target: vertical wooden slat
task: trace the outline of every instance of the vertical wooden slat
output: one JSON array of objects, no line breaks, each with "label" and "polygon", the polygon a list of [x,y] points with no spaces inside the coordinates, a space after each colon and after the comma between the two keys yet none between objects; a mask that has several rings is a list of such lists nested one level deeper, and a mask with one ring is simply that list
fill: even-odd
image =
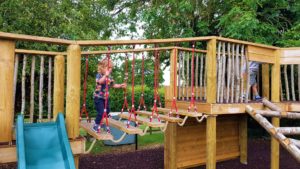
[{"label": "vertical wooden slat", "polygon": [[10,142],[12,139],[12,130],[14,114],[13,109],[13,91],[14,69],[15,47],[15,42],[13,41],[6,40],[0,39],[0,53],[1,57],[0,62],[0,112],[0,142]]},{"label": "vertical wooden slat", "polygon": [[295,88],[294,75],[295,75],[294,70],[294,66],[292,63],[291,68],[291,72],[290,70],[291,74],[290,72],[291,78],[291,82],[292,96],[292,100],[295,101],[296,101],[295,94]]},{"label": "vertical wooden slat", "polygon": [[177,167],[177,158],[176,160],[177,154],[177,124],[175,123],[169,123],[167,128],[165,132],[164,138],[164,168],[167,169],[176,169]]},{"label": "vertical wooden slat", "polygon": [[244,96],[245,98],[244,89],[245,91],[244,79],[245,69],[244,71],[245,67],[245,45],[242,45],[241,48],[241,57],[240,72],[240,76],[241,80],[240,83],[241,89],[240,96],[241,102],[244,102]]},{"label": "vertical wooden slat", "polygon": [[239,61],[240,54],[239,50],[240,46],[238,43],[236,46],[236,55],[235,59],[236,57],[235,62],[236,60],[235,64],[236,70],[235,68],[236,72],[235,70],[236,76],[236,86],[235,99],[235,103],[238,103],[239,102],[240,88],[240,74],[239,69],[240,71],[239,64],[240,66]]},{"label": "vertical wooden slat", "polygon": [[26,96],[25,97],[26,92],[25,90],[26,90],[25,86],[26,87],[25,85],[26,81],[26,73],[27,59],[27,55],[24,55],[23,58],[22,76],[22,81],[21,79],[22,84],[21,91],[22,97],[21,110],[21,114],[24,114],[25,110],[26,98],[25,100]]},{"label": "vertical wooden slat", "polygon": [[16,94],[16,90],[17,82],[18,73],[19,57],[20,57],[18,53],[17,55],[15,55],[14,71],[14,75],[13,86],[13,104],[12,109],[13,109],[12,111],[14,114],[15,110],[15,101],[16,97],[15,99]]},{"label": "vertical wooden slat", "polygon": [[64,113],[65,107],[64,109],[65,87],[65,60],[64,56],[60,55],[56,55],[54,61],[54,80],[53,99],[53,119],[55,120],[57,116],[58,113]]},{"label": "vertical wooden slat", "polygon": [[43,114],[43,88],[44,72],[44,56],[41,56],[40,65],[40,72],[39,87],[39,122],[41,122],[43,117],[42,118]]},{"label": "vertical wooden slat", "polygon": [[34,56],[32,56],[31,71],[30,89],[30,120],[31,124],[33,122],[34,110],[34,90],[35,86],[34,88],[35,84],[35,67],[36,57]]},{"label": "vertical wooden slat", "polygon": [[248,134],[247,125],[248,127],[247,122],[247,115],[241,115],[239,123],[239,134],[240,150],[240,162],[243,164],[247,164],[247,149],[248,151],[247,142],[248,144],[247,140],[248,136],[247,132]]},{"label": "vertical wooden slat", "polygon": [[51,120],[51,116],[52,106],[51,102],[52,100],[52,59],[53,58],[49,57],[48,68],[48,116],[47,116],[49,121]]},{"label": "vertical wooden slat", "polygon": [[204,96],[203,89],[204,91],[203,79],[204,81],[203,76],[203,71],[204,67],[203,62],[204,64],[203,60],[204,62],[204,54],[201,54],[200,63],[200,99],[202,102],[203,98],[203,94]]},{"label": "vertical wooden slat", "polygon": [[231,98],[230,102],[233,103],[234,101],[234,93],[235,95],[234,91],[235,85],[235,79],[236,81],[235,76],[235,44],[232,44],[231,52],[232,58],[232,70],[231,75],[232,73],[231,82]]},{"label": "vertical wooden slat", "polygon": [[196,63],[195,76],[195,83],[194,81],[195,85],[195,90],[196,96],[195,94],[195,99],[198,99],[199,95],[199,83],[198,85],[199,79],[199,54],[197,54],[199,53],[195,54],[196,59]]},{"label": "vertical wooden slat", "polygon": [[71,45],[68,47],[67,54],[67,86],[66,107],[66,122],[67,130],[69,138],[74,139],[78,137],[79,135],[79,124],[80,102],[80,79],[81,71],[80,73],[81,67],[81,53],[80,46],[78,45]]},{"label": "vertical wooden slat", "polygon": [[219,41],[217,45],[218,50],[217,53],[217,69],[216,67],[217,73],[217,101],[215,102],[219,103],[220,101],[220,95],[221,81],[220,83],[221,79],[222,68],[221,57],[221,41]]},{"label": "vertical wooden slat", "polygon": [[290,100],[289,87],[288,79],[287,72],[287,65],[284,65],[284,75],[285,83],[285,87],[286,91],[285,89],[286,96],[286,100],[289,101]]},{"label": "vertical wooden slat", "polygon": [[230,98],[230,92],[231,86],[230,88],[231,82],[231,52],[230,54],[231,50],[231,45],[229,42],[227,45],[227,54],[228,60],[227,75],[227,88],[226,93],[227,91],[226,98],[226,103],[228,103]]},{"label": "vertical wooden slat", "polygon": [[187,60],[187,65],[186,66],[187,72],[186,79],[187,77],[186,86],[186,100],[189,100],[189,90],[187,90],[191,87],[189,87],[190,83],[189,84],[190,78],[190,65],[189,61],[190,57],[188,51],[187,53],[186,51],[187,55],[185,55]]},{"label": "vertical wooden slat", "polygon": [[223,42],[222,45],[222,70],[221,85],[221,90],[220,99],[220,103],[223,103],[224,99],[225,81],[225,75],[226,71],[225,73],[226,63],[226,57],[225,52],[226,54],[225,46],[225,42]]},{"label": "vertical wooden slat", "polygon": [[246,66],[246,76],[247,74],[246,83],[246,94],[245,98],[246,96],[245,100],[246,98],[245,102],[248,103],[250,90],[250,80],[249,65],[249,51],[247,47],[246,50],[246,58],[245,62]]},{"label": "vertical wooden slat", "polygon": [[262,64],[262,72],[265,72],[262,75],[262,96],[269,99],[270,97],[270,83],[269,78],[270,80],[269,68],[269,64]]},{"label": "vertical wooden slat", "polygon": [[206,169],[216,169],[216,116],[208,116],[206,122]]},{"label": "vertical wooden slat", "polygon": [[[272,76],[271,83],[272,81],[271,90],[271,101],[274,102],[279,102],[280,96],[279,97],[280,90],[279,92],[280,86],[279,88],[280,80],[280,63],[281,51],[280,49],[275,52],[274,51],[275,60],[274,64],[272,66]],[[271,169],[279,169],[279,160],[279,143],[276,139],[272,138],[271,141]],[[280,120],[279,118],[273,117],[272,119],[272,123],[274,127],[279,127],[280,125]]]}]

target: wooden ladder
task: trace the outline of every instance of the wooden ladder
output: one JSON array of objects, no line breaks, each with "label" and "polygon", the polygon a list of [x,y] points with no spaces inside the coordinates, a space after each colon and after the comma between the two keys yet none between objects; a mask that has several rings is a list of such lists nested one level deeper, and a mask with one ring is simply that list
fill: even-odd
[{"label": "wooden ladder", "polygon": [[268,121],[266,117],[276,117],[283,118],[296,119],[300,119],[300,113],[287,112],[283,112],[279,107],[265,99],[263,99],[263,103],[266,107],[270,109],[271,110],[256,110],[254,109],[249,105],[246,106],[246,110],[249,115],[253,118],[273,137],[277,140],[278,140],[281,145],[299,162],[300,162],[300,140],[297,140],[292,138],[288,138],[284,135],[299,135],[300,133],[300,127],[275,127]]}]

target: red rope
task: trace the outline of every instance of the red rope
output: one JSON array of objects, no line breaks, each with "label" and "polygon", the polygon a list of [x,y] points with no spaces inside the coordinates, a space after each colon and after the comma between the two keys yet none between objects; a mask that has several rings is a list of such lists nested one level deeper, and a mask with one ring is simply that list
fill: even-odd
[{"label": "red rope", "polygon": [[[124,98],[124,102],[121,110],[121,114],[123,113],[125,108],[126,108],[129,113],[128,105],[127,96],[127,88],[124,88],[124,95],[123,93]],[[125,63],[125,74],[124,83],[127,83],[128,79],[128,56],[126,52]]]},{"label": "red rope", "polygon": [[86,67],[85,70],[84,82],[83,95],[83,103],[80,113],[80,121],[82,118],[82,114],[85,113],[86,117],[88,122],[90,123],[91,121],[89,117],[88,112],[86,106],[86,102],[87,88],[87,84],[88,68],[88,55],[86,55],[85,58]]},{"label": "red rope", "polygon": [[159,71],[158,73],[159,65],[159,54],[157,50],[156,49],[154,54],[155,56],[154,74],[154,104],[152,110],[152,115],[150,117],[150,121],[151,123],[153,119],[154,113],[156,113],[158,121],[160,122],[160,120],[157,108],[157,102],[159,98],[157,95],[158,95],[158,76],[157,78]]},{"label": "red rope", "polygon": [[[130,122],[132,114],[134,114],[135,121],[137,126],[138,126],[138,122],[137,122],[135,110],[134,103],[134,86],[135,70],[135,53],[133,53],[132,66],[132,99],[131,97],[132,101],[131,99],[132,104],[131,106],[129,118],[127,122],[127,128],[131,127],[130,126]],[[134,46],[133,48],[135,48]]]},{"label": "red rope", "polygon": [[[110,129],[108,123],[108,119],[107,110],[108,106],[109,92],[109,77],[106,76],[106,84],[105,99],[104,112],[102,117],[102,121],[101,119],[102,122],[105,117],[106,125],[107,133],[110,133]],[[108,48],[108,52],[106,56],[108,61],[107,71],[109,71],[110,65],[110,50],[111,50],[109,46]],[[99,130],[98,128],[98,132],[100,132]],[[100,123],[101,125],[101,122]]]},{"label": "red rope", "polygon": [[144,57],[144,53],[142,53],[142,83],[141,81],[142,85],[141,83],[142,86],[142,90],[140,99],[138,109],[139,111],[143,105],[144,110],[146,110],[146,107],[144,97],[144,61],[145,63]]},{"label": "red rope", "polygon": [[194,91],[194,78],[195,80],[194,73],[194,62],[195,46],[195,42],[193,42],[192,51],[192,70],[191,68],[192,72],[192,81],[191,83],[192,87],[191,85],[192,91],[192,95],[190,104],[188,108],[188,110],[189,112],[191,108],[194,107],[194,111],[197,112],[197,109],[195,104]]}]

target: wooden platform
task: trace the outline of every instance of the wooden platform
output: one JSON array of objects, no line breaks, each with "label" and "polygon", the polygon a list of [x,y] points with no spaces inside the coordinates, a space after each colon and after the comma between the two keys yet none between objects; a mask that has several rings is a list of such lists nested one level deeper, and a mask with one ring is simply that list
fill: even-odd
[{"label": "wooden platform", "polygon": [[[164,121],[172,122],[176,123],[184,121],[183,120],[183,119],[175,117],[170,117],[167,115],[159,114],[159,118]],[[137,114],[142,115],[151,116],[152,114],[152,112],[144,111],[136,111]],[[153,116],[156,118],[157,118],[157,116],[155,112]]]},{"label": "wooden platform", "polygon": [[111,126],[127,133],[128,134],[141,134],[143,133],[142,129],[132,126],[131,125],[128,129],[127,126],[128,125],[120,121],[109,118],[108,117],[108,122],[109,126]]},{"label": "wooden platform", "polygon": [[91,128],[92,127],[92,123],[88,123],[87,121],[81,121],[80,123],[80,127],[83,129],[89,134],[98,140],[113,140],[113,136],[112,135],[105,132],[102,132],[98,133],[94,132]]},{"label": "wooden platform", "polygon": [[[164,127],[165,125],[165,124],[160,122],[155,118],[154,117],[151,123],[149,118],[145,118],[140,116],[137,116],[136,118],[139,123],[146,125],[150,127]],[[118,115],[120,116],[120,117],[124,119],[129,119],[129,114],[127,113],[123,113]],[[131,118],[132,121],[136,120],[135,119],[134,115],[132,115]]]},{"label": "wooden platform", "polygon": [[[178,109],[177,113],[180,115],[184,116],[195,117],[199,117],[203,115],[202,113],[192,112],[194,111],[189,112],[186,110]],[[158,111],[164,113],[165,113],[165,114],[170,112],[170,109],[168,108],[157,108]],[[175,114],[175,111],[172,112]]]}]

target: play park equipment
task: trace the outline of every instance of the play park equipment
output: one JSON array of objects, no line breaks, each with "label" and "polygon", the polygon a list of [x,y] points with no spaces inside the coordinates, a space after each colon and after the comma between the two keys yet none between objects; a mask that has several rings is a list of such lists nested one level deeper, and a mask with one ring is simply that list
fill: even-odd
[{"label": "play park equipment", "polygon": [[[194,167],[205,164],[207,169],[215,169],[217,161],[240,158],[241,163],[247,164],[247,122],[248,114],[260,123],[271,134],[271,169],[279,169],[279,143],[285,148],[298,160],[299,155],[298,151],[299,141],[294,138],[286,138],[290,133],[297,134],[299,128],[280,128],[280,118],[297,117],[300,110],[299,98],[300,78],[299,74],[300,70],[300,48],[282,48],[215,36],[187,38],[136,40],[69,40],[16,34],[0,32],[0,152],[0,163],[16,162],[19,147],[24,146],[24,153],[18,159],[28,158],[27,152],[36,160],[42,158],[43,151],[39,149],[35,155],[32,149],[26,149],[31,145],[29,141],[38,137],[38,128],[49,131],[51,127],[56,132],[61,130],[53,120],[61,121],[58,112],[64,112],[66,128],[74,159],[74,165],[78,167],[79,156],[87,152],[84,139],[79,132],[80,127],[98,140],[109,140],[115,142],[119,142],[127,135],[133,134],[144,135],[149,127],[160,128],[164,133],[164,165],[166,169]],[[91,131],[91,120],[84,117],[80,119],[81,77],[81,62],[93,57],[105,58],[116,57],[127,57],[131,62],[131,72],[133,77],[139,73],[143,76],[145,71],[144,65],[137,73],[135,60],[144,56],[150,61],[154,63],[153,93],[154,99],[149,108],[144,108],[144,95],[138,101],[134,98],[129,102],[122,100],[127,111],[120,114],[121,119],[129,120],[127,124],[105,116],[104,118],[108,131],[98,133]],[[258,88],[262,96],[269,99],[276,109],[272,108],[264,102],[253,101],[249,87],[249,61],[260,62],[261,68],[257,74]],[[170,70],[170,85],[165,87],[164,106],[160,104],[162,98],[158,95],[160,62],[162,57],[169,58]],[[38,123],[36,124],[24,124],[24,145],[19,145],[18,134],[15,130],[19,125],[13,120],[18,114],[22,114],[27,123]],[[58,46],[57,51],[44,51],[33,49],[16,49],[16,44],[20,42],[33,43],[40,43],[53,49]],[[48,153],[54,153],[59,152],[66,157],[71,157],[63,152],[63,145],[67,150],[67,146],[61,142],[65,137],[57,134],[49,144],[57,143],[62,146]],[[123,132],[122,137],[114,138],[109,132],[109,127],[114,127]],[[136,83],[132,78],[130,87],[130,92],[134,95]],[[62,165],[72,164],[68,159],[58,160]],[[20,160],[19,164],[30,168],[31,163]],[[272,122],[267,123],[263,118],[270,115]],[[52,135],[47,135],[41,141],[46,142]],[[20,91],[21,98],[14,97]],[[38,85],[39,93],[33,92]],[[139,109],[134,108],[135,103],[139,104]],[[13,144],[17,134],[17,145]],[[131,121],[138,126],[130,125]],[[43,104],[47,103],[47,111]],[[68,51],[58,51],[64,48]],[[56,154],[48,154],[52,157]],[[146,63],[145,59],[142,64]]]}]

